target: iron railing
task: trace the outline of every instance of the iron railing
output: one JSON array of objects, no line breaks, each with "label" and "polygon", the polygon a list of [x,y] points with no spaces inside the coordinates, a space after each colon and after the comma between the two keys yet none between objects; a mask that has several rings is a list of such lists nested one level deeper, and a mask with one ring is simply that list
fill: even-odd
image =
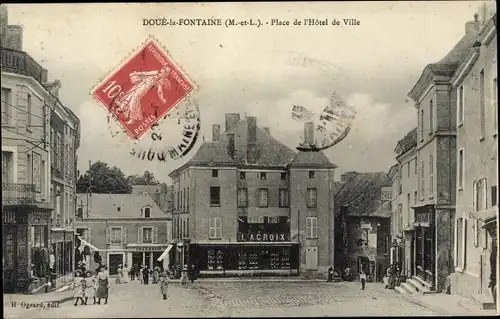
[{"label": "iron railing", "polygon": [[35,184],[17,183],[2,183],[2,205],[33,205],[37,203],[36,199]]},{"label": "iron railing", "polygon": [[47,71],[27,53],[22,51],[19,51],[2,47],[0,50],[1,56],[1,69],[5,72],[9,72],[32,77],[41,83],[45,83],[47,80]]}]

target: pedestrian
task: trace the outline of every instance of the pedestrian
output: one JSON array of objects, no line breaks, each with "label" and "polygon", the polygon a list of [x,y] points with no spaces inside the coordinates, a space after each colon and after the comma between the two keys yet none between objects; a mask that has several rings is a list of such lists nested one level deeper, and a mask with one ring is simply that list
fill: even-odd
[{"label": "pedestrian", "polygon": [[333,280],[333,277],[334,271],[332,266],[331,265],[328,269],[328,277],[327,281],[330,282],[334,281]]},{"label": "pedestrian", "polygon": [[365,290],[365,286],[367,278],[367,277],[363,269],[361,269],[360,277],[361,285],[361,290]]},{"label": "pedestrian", "polygon": [[133,265],[132,266],[130,270],[130,280],[133,281],[135,280],[136,270],[136,266],[135,264]]},{"label": "pedestrian", "polygon": [[86,281],[85,296],[85,302],[86,306],[89,298],[93,299],[93,303],[95,306],[96,302],[95,295],[96,282],[96,278],[93,276],[91,271],[88,271],[87,274],[85,281]]},{"label": "pedestrian", "polygon": [[123,283],[128,283],[129,281],[130,269],[129,269],[127,264],[126,263],[123,269]]},{"label": "pedestrian", "polygon": [[117,271],[116,284],[120,284],[122,283],[123,273],[123,269],[121,263],[118,267]]},{"label": "pedestrian", "polygon": [[196,279],[196,269],[194,264],[192,264],[190,269],[189,270],[189,278],[191,282],[191,284],[192,282],[193,284]]},{"label": "pedestrian", "polygon": [[166,300],[168,297],[168,287],[170,280],[166,271],[160,276],[160,291],[163,297],[163,300]]},{"label": "pedestrian", "polygon": [[149,269],[147,265],[145,265],[142,271],[142,273],[143,281],[145,285],[148,285],[149,281]]},{"label": "pedestrian", "polygon": [[138,278],[141,284],[143,283],[143,273],[144,265],[141,265],[138,269]]},{"label": "pedestrian", "polygon": [[153,274],[152,283],[154,284],[158,283],[159,277],[159,267],[156,265],[153,269]]},{"label": "pedestrian", "polygon": [[81,305],[85,304],[84,303],[84,298],[83,300],[84,295],[85,285],[85,280],[82,276],[82,274],[80,271],[76,271],[74,279],[72,283],[71,287],[73,291],[73,297],[75,301],[74,306],[78,306],[78,301],[81,301]]},{"label": "pedestrian", "polygon": [[188,282],[188,269],[187,265],[184,265],[184,266],[182,270],[181,280],[181,284],[187,284]]},{"label": "pedestrian", "polygon": [[105,304],[107,304],[108,300],[110,284],[109,281],[109,276],[107,270],[107,266],[102,266],[99,271],[97,280],[98,282],[96,294],[97,304],[99,304],[100,306],[101,299],[105,299],[104,305]]},{"label": "pedestrian", "polygon": [[348,266],[347,266],[344,272],[345,276],[345,280],[347,281],[351,281],[351,268]]}]

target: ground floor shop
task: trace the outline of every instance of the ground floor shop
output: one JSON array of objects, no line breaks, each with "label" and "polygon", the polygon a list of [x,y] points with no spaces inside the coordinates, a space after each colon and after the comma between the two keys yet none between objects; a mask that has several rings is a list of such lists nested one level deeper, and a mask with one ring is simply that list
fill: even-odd
[{"label": "ground floor shop", "polygon": [[4,292],[31,292],[46,285],[50,277],[49,263],[50,243],[50,237],[49,233],[50,225],[50,210],[39,210],[35,211],[19,208],[18,209],[6,210],[2,210],[3,220],[2,226],[3,282],[3,288]]},{"label": "ground floor shop", "polygon": [[199,271],[201,276],[240,276],[250,275],[299,275],[299,256],[300,252],[298,243],[278,243],[273,242],[265,243],[243,243],[212,244],[191,244],[189,248],[189,257],[190,264],[194,264]]},{"label": "ground floor shop", "polygon": [[73,278],[73,272],[74,266],[73,262],[74,258],[73,254],[74,240],[74,235],[73,231],[62,229],[64,228],[51,230],[51,254],[53,254],[53,260],[49,260],[49,267],[52,275],[51,279],[53,287],[60,287],[69,283]]}]

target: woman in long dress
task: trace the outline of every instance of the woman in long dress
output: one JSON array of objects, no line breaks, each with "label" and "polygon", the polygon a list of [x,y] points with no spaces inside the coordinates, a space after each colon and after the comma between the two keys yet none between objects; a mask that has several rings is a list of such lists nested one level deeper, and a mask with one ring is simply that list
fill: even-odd
[{"label": "woman in long dress", "polygon": [[129,75],[130,80],[133,85],[127,92],[118,96],[114,102],[116,106],[116,110],[123,113],[128,119],[128,125],[137,120],[143,120],[142,112],[141,99],[156,85],[158,98],[165,104],[166,100],[163,95],[163,87],[171,88],[170,82],[167,78],[170,72],[170,67],[165,67],[158,71],[138,72],[133,72]]},{"label": "woman in long dress", "polygon": [[138,278],[141,284],[144,283],[143,277],[143,273],[144,267],[143,265],[141,266],[140,267],[138,271]]},{"label": "woman in long dress", "polygon": [[129,269],[127,264],[126,263],[123,269],[123,283],[128,283],[129,281],[129,274],[131,270]]},{"label": "woman in long dress", "polygon": [[105,299],[105,303],[103,304],[107,304],[108,300],[109,288],[110,287],[109,278],[107,271],[107,267],[105,266],[100,268],[97,278],[97,289],[96,294],[97,304],[100,304],[101,299]]},{"label": "woman in long dress", "polygon": [[118,269],[117,270],[117,275],[116,282],[117,284],[121,284],[122,283],[123,273],[122,265],[119,265]]}]

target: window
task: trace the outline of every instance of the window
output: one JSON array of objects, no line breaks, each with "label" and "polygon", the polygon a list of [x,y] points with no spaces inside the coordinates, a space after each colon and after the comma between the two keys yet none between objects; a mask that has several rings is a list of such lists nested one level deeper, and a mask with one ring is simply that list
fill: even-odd
[{"label": "window", "polygon": [[120,227],[111,227],[110,230],[110,243],[113,244],[121,244],[122,242],[122,228]]},{"label": "window", "polygon": [[480,125],[481,135],[480,139],[484,139],[485,137],[485,118],[486,116],[485,111],[486,113],[485,106],[485,85],[484,81],[485,79],[484,72],[484,68],[480,73],[479,96],[480,94]]},{"label": "window", "polygon": [[479,212],[487,209],[487,180],[488,179],[484,178],[480,180],[473,182],[473,190],[474,194],[473,203],[473,207],[475,212]]},{"label": "window", "polygon": [[409,192],[407,195],[407,214],[408,218],[410,216],[411,208],[411,195]]},{"label": "window", "polygon": [[461,85],[458,90],[457,105],[457,118],[458,116],[457,122],[458,126],[459,126],[463,125],[464,119],[464,87],[465,86]]},{"label": "window", "polygon": [[466,228],[467,220],[462,217],[456,219],[455,232],[455,266],[463,270],[465,269],[466,263],[466,242],[467,226]]},{"label": "window", "polygon": [[83,219],[83,207],[78,207],[77,212],[77,216],[75,217],[82,219]]},{"label": "window", "polygon": [[495,186],[491,186],[491,207],[496,206],[498,204],[497,201],[497,185],[493,185]]},{"label": "window", "polygon": [[244,180],[245,178],[246,180],[246,176],[245,172],[241,172],[239,173],[240,179]]},{"label": "window", "polygon": [[424,160],[422,160],[421,163],[420,183],[420,187],[421,199],[423,199],[425,192],[425,172],[424,168],[425,168]]},{"label": "window", "polygon": [[286,180],[287,176],[286,172],[283,172],[280,174],[281,180]]},{"label": "window", "polygon": [[218,170],[214,169],[212,171],[212,177],[217,178],[218,176]]},{"label": "window", "polygon": [[186,210],[189,211],[189,196],[190,192],[189,187],[187,187],[186,198]]},{"label": "window", "polygon": [[261,188],[257,191],[259,191],[259,207],[268,207],[268,189],[266,188]]},{"label": "window", "polygon": [[220,206],[220,187],[218,186],[211,186],[210,189],[210,205],[213,206]]},{"label": "window", "polygon": [[150,218],[151,216],[151,208],[149,207],[145,207],[144,210],[144,218]]},{"label": "window", "polygon": [[186,238],[189,238],[189,217],[186,217]]},{"label": "window", "polygon": [[493,135],[496,136],[497,134],[498,124],[498,120],[497,115],[498,117],[498,104],[497,79],[496,77],[493,81],[492,95],[493,119],[493,128],[494,130]]},{"label": "window", "polygon": [[31,131],[32,121],[32,99],[30,94],[27,94],[27,115],[26,129],[29,131]]},{"label": "window", "polygon": [[414,175],[417,175],[418,167],[418,162],[416,158],[414,160]]},{"label": "window", "polygon": [[398,234],[401,230],[402,228],[402,220],[403,210],[403,206],[400,202],[400,204],[398,204],[398,212],[397,227],[397,229]]},{"label": "window", "polygon": [[429,109],[429,135],[433,133],[434,128],[433,123],[433,100],[430,100]]},{"label": "window", "polygon": [[27,154],[27,180],[29,184],[34,184],[33,175],[33,162],[31,154]]},{"label": "window", "polygon": [[261,172],[260,175],[260,179],[262,180],[266,180],[267,178],[267,174],[265,172]]},{"label": "window", "polygon": [[271,224],[277,224],[279,223],[279,219],[278,216],[270,216],[268,219],[268,223]]},{"label": "window", "polygon": [[288,189],[279,189],[279,207],[289,207],[289,196]]},{"label": "window", "polygon": [[458,171],[457,173],[458,179],[457,177],[458,183],[458,189],[461,190],[463,189],[464,175],[464,150],[463,148],[459,150],[458,155],[458,168],[457,166]]},{"label": "window", "polygon": [[245,188],[239,188],[238,191],[237,197],[238,207],[248,207],[248,196],[247,189]]},{"label": "window", "polygon": [[428,186],[429,192],[429,196],[432,197],[433,193],[434,180],[433,179],[433,167],[434,169],[433,154],[429,155],[429,188]]},{"label": "window", "polygon": [[308,188],[307,191],[307,205],[309,208],[313,208],[317,207],[317,189],[315,188]]},{"label": "window", "polygon": [[1,98],[2,124],[6,124],[9,125],[13,123],[12,118],[13,118],[12,109],[12,97],[11,90],[6,88],[1,87]]},{"label": "window", "polygon": [[221,219],[220,217],[212,217],[214,218],[209,218],[209,239],[220,239],[222,238]]},{"label": "window", "polygon": [[418,193],[416,190],[414,193],[414,203],[416,206],[417,203]]},{"label": "window", "polygon": [[424,139],[424,111],[422,108],[421,112],[420,121],[420,131],[421,141],[425,140]]},{"label": "window", "polygon": [[317,217],[307,217],[306,220],[306,234],[307,238],[313,238],[311,239],[318,238],[318,236],[317,231],[318,233]]},{"label": "window", "polygon": [[142,243],[153,243],[153,227],[142,227]]},{"label": "window", "polygon": [[82,239],[89,243],[91,243],[91,229],[87,227],[83,228],[77,228],[76,231],[79,236],[83,238]]},{"label": "window", "polygon": [[13,181],[13,153],[11,152],[6,152],[2,151],[2,183],[12,183]]},{"label": "window", "polygon": [[313,171],[309,171],[309,179],[314,179],[315,177],[315,172]]},{"label": "window", "polygon": [[41,162],[40,175],[41,193],[44,197],[44,199],[47,194],[46,189],[46,163],[43,159]]},{"label": "window", "polygon": [[408,179],[410,177],[411,165],[411,161],[408,161],[407,166],[407,175]]}]

